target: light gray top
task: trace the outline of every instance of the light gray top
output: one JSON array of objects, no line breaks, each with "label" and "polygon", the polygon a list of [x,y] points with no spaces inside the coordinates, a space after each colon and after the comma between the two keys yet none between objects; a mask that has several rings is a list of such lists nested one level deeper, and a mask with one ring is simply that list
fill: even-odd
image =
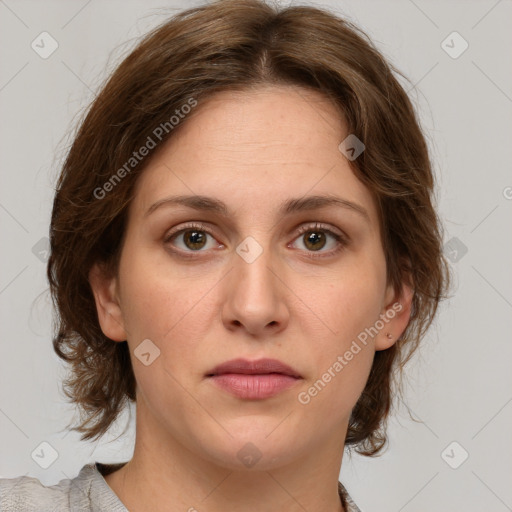
[{"label": "light gray top", "polygon": [[[129,512],[106,482],[104,476],[122,467],[125,463],[115,464],[92,463],[83,466],[77,477],[70,479],[63,479],[58,484],[51,486],[45,486],[36,478],[25,476],[9,479],[0,479],[0,512]],[[343,485],[339,482],[338,487],[341,500],[347,512],[361,512],[359,508],[354,504]]]}]

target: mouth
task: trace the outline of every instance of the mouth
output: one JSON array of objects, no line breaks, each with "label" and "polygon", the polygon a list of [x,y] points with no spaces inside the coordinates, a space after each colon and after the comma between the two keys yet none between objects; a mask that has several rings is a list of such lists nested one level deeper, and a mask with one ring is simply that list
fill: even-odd
[{"label": "mouth", "polygon": [[253,361],[242,359],[234,359],[221,364],[217,366],[208,373],[206,377],[228,374],[257,375],[264,375],[275,374],[284,375],[296,378],[302,378],[298,372],[289,366],[276,359],[261,359]]},{"label": "mouth", "polygon": [[255,361],[251,361],[243,359],[235,359],[221,364],[212,369],[206,376],[213,383],[225,391],[241,399],[254,400],[260,400],[272,397],[297,384],[303,378],[298,372],[289,366],[275,359],[262,359]]}]

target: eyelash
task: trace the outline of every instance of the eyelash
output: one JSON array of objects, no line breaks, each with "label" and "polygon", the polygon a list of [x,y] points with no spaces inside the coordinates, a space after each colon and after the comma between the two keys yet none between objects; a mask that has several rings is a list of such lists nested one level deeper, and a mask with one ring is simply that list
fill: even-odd
[{"label": "eyelash", "polygon": [[[338,233],[319,223],[315,223],[312,225],[302,226],[299,228],[297,236],[294,241],[302,235],[310,231],[314,232],[319,231],[326,233],[333,237],[338,244],[336,249],[323,253],[325,252],[306,251],[308,257],[312,259],[318,259],[327,257],[331,257],[337,254],[347,246],[349,242],[347,237]],[[179,230],[172,232],[164,238],[164,243],[167,244],[180,235],[188,231],[193,230],[204,232],[215,238],[207,226],[201,223],[190,223]],[[181,250],[174,250],[172,251],[178,253],[183,257],[192,259],[198,257],[198,253],[205,251],[188,251],[184,252]]]}]

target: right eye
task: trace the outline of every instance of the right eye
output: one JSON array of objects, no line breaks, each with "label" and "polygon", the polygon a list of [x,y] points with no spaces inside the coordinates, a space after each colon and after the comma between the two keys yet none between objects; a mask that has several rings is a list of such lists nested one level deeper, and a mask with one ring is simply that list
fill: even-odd
[{"label": "right eye", "polygon": [[165,238],[164,243],[169,244],[180,249],[178,250],[185,253],[206,252],[201,249],[207,249],[215,247],[215,244],[210,241],[210,247],[208,247],[209,237],[214,240],[213,235],[201,224],[191,224],[183,227],[172,232]]}]

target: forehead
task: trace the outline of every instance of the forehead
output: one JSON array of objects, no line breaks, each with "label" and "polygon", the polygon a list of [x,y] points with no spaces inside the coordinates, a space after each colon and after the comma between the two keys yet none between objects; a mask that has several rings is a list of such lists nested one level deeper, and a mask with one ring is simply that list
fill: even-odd
[{"label": "forehead", "polygon": [[179,130],[163,145],[139,178],[133,207],[141,214],[155,202],[169,195],[196,195],[216,197],[236,211],[269,212],[287,199],[322,194],[335,195],[363,206],[368,212],[372,221],[376,221],[376,209],[370,192],[356,177],[347,160],[337,147],[348,134],[345,122],[338,108],[319,92],[290,86],[279,86],[243,91],[218,93],[199,104],[191,114],[183,120]]}]

